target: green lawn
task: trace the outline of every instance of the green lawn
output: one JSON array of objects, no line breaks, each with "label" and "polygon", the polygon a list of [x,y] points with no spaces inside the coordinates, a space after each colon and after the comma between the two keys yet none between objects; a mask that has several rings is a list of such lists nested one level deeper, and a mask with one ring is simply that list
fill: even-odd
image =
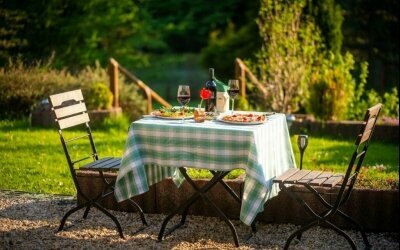
[{"label": "green lawn", "polygon": [[[74,194],[75,192],[56,129],[30,128],[26,121],[0,121],[0,157],[1,161],[0,174],[0,189],[11,189],[42,193],[67,194]],[[371,146],[364,162],[365,167],[361,173],[360,185],[367,188],[390,189],[394,187],[398,188],[399,171],[399,149],[398,145],[383,143],[372,140]],[[306,151],[303,167],[309,169],[318,169],[338,171],[343,171],[346,167],[353,148],[353,141],[316,137],[310,136],[309,146]],[[108,128],[93,129],[96,145],[101,156],[121,156],[123,151],[128,127],[126,121],[113,124]],[[191,175],[198,178],[210,176],[203,171],[190,171]],[[295,153],[297,163],[299,156],[296,144],[296,138],[292,135],[292,143]],[[244,173],[242,171],[234,171],[229,178],[234,178]]]}]

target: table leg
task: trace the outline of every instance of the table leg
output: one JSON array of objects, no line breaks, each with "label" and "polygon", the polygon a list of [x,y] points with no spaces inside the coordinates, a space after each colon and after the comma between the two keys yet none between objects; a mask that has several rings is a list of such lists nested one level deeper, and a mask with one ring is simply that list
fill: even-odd
[{"label": "table leg", "polygon": [[237,197],[240,204],[240,199],[233,190],[221,180],[230,172],[228,171],[223,172],[221,171],[213,171],[213,177],[207,184],[200,188],[196,186],[194,182],[187,174],[185,168],[178,168],[181,172],[190,185],[195,189],[196,193],[191,196],[186,202],[177,208],[167,216],[164,220],[158,236],[158,240],[161,241],[163,237],[166,226],[170,219],[174,216],[181,211],[183,211],[181,221],[176,225],[169,230],[165,235],[172,233],[173,231],[181,226],[185,223],[186,218],[189,208],[201,197],[207,202],[216,210],[219,215],[229,227],[233,236],[235,244],[238,248],[239,245],[237,233],[235,228],[231,221],[227,217],[205,194],[209,190],[218,183],[221,182],[225,184],[224,186],[228,191],[235,199],[235,201]]}]

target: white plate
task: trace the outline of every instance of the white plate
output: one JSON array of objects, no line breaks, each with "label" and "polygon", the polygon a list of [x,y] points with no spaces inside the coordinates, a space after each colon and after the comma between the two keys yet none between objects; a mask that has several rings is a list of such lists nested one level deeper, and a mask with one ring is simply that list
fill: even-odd
[{"label": "white plate", "polygon": [[216,118],[217,121],[229,124],[242,125],[256,125],[265,123],[267,120],[267,118],[264,119],[266,120],[260,121],[243,122],[235,121],[233,121],[223,120],[224,115],[221,115]]}]

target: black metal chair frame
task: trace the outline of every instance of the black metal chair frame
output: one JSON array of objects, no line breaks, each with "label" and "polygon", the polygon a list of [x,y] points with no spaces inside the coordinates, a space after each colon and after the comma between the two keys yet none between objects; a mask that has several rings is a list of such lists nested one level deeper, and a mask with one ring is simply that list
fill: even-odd
[{"label": "black metal chair frame", "polygon": [[[241,204],[241,198],[237,195],[235,191],[230,188],[222,179],[231,171],[217,171],[209,170],[213,176],[206,184],[199,188],[194,181],[190,177],[187,173],[185,167],[180,167],[179,170],[190,185],[195,191],[185,202],[175,209],[165,218],[163,222],[158,236],[158,240],[161,241],[168,235],[185,224],[186,219],[188,212],[190,208],[199,198],[203,198],[203,200],[207,203],[216,211],[223,221],[227,224],[231,231],[232,236],[236,247],[239,247],[239,242],[237,233],[236,229],[233,224],[225,214],[213,201],[209,199],[206,193],[211,189],[218,183],[222,184],[225,190],[234,198],[237,203]],[[171,219],[180,212],[182,215],[180,222],[169,229],[163,234],[170,219]],[[256,231],[255,220],[251,226],[253,235]]]},{"label": "black metal chair frame", "polygon": [[[58,231],[63,230],[65,223],[69,216],[81,209],[85,208],[83,218],[86,219],[91,208],[95,207],[112,219],[116,226],[120,237],[124,238],[121,225],[116,217],[100,204],[101,201],[114,193],[114,189],[115,181],[109,181],[104,174],[106,172],[114,172],[118,171],[122,159],[110,157],[100,159],[97,152],[89,124],[89,119],[81,90],[75,90],[50,96],[49,100],[53,111],[61,142],[67,161],[72,178],[77,191],[77,194],[83,198],[84,202],[68,211],[62,218]],[[77,177],[77,171],[82,171],[89,170],[98,172],[104,184],[103,190],[95,198],[91,198],[83,192]],[[82,138],[88,138],[90,143],[91,151],[90,156],[74,161],[72,159],[67,144]],[[62,134],[63,129],[80,126],[78,125],[84,125],[86,130],[86,134],[66,140]],[[129,204],[135,208],[139,215],[144,226],[148,225],[141,207],[131,199],[128,199]],[[92,158],[94,162],[76,168],[75,164],[80,162]]]},{"label": "black metal chair frame", "polygon": [[300,240],[304,232],[313,227],[318,225],[323,224],[332,229],[345,238],[350,244],[352,249],[356,249],[356,245],[349,235],[331,222],[330,219],[337,214],[356,227],[361,233],[363,241],[367,248],[371,247],[364,230],[361,224],[351,217],[339,209],[344,204],[349,200],[352,191],[367,151],[372,134],[379,114],[382,106],[381,104],[378,104],[367,110],[364,120],[365,121],[355,142],[356,148],[352,156],[346,172],[337,192],[337,197],[333,203],[331,203],[325,200],[322,195],[327,193],[321,193],[308,183],[293,183],[296,185],[302,185],[310,192],[316,196],[319,202],[326,207],[325,211],[318,213],[297,194],[290,189],[291,184],[288,184],[284,182],[279,182],[280,189],[284,191],[291,197],[297,201],[311,214],[313,218],[304,224],[297,230],[290,235],[285,244],[284,249],[288,249],[291,242],[296,236],[298,240]]}]

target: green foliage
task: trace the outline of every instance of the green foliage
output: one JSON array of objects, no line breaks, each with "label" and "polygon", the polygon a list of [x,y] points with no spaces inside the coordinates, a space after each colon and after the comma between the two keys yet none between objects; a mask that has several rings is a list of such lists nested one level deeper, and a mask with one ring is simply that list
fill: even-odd
[{"label": "green foliage", "polygon": [[[157,41],[157,33],[145,28],[145,24],[138,6],[134,1],[126,0],[120,0],[117,5],[113,1],[99,0],[77,1],[62,1],[58,0],[44,1],[34,1],[22,0],[20,1],[6,1],[1,8],[5,11],[23,17],[19,19],[15,18],[10,20],[5,27],[6,32],[13,32],[12,36],[2,36],[5,41],[23,41],[23,44],[16,44],[12,48],[5,48],[9,56],[15,56],[22,53],[27,60],[42,60],[53,53],[57,55],[55,65],[60,66],[78,67],[94,64],[97,59],[104,65],[110,56],[117,58],[121,62],[129,62],[136,65],[146,64],[146,57],[138,51],[151,44],[151,40]],[[2,57],[0,61],[4,62],[7,58]],[[0,15],[0,21],[6,17]]]},{"label": "green foliage", "polygon": [[226,79],[232,78],[234,74],[234,62],[235,58],[249,58],[254,59],[255,53],[261,46],[261,38],[257,34],[259,33],[255,18],[259,9],[260,5],[259,1],[243,1],[239,11],[229,19],[225,28],[223,29],[215,29],[210,32],[207,47],[203,48],[201,52],[201,58],[202,64],[206,67],[214,67],[221,76]]},{"label": "green foliage", "polygon": [[[335,55],[331,53],[322,59],[320,67],[314,67],[310,81],[310,96],[306,105],[307,110],[318,118],[325,120],[338,120],[346,118],[348,108],[352,100],[356,83],[351,74],[354,67],[354,61],[352,56],[349,52],[343,57],[339,54]],[[361,74],[365,75],[365,72]]]},{"label": "green foliage", "polygon": [[381,1],[371,0],[338,0],[344,11],[344,15],[343,34],[345,38],[343,45],[344,49],[350,51],[355,57],[357,61],[363,60],[367,60],[371,66],[370,70],[370,74],[366,88],[370,89],[373,88],[380,93],[387,91],[394,87],[399,87],[399,34],[399,11],[400,1],[396,0],[385,0]]},{"label": "green foliage", "polygon": [[399,102],[398,91],[396,87],[393,87],[390,92],[385,92],[383,96],[383,98],[384,110],[382,111],[384,115],[386,115],[390,117],[395,117],[399,118]]},{"label": "green foliage", "polygon": [[[102,68],[97,64],[93,67],[87,67],[77,73],[73,74],[65,70],[58,70],[51,67],[51,63],[44,64],[39,62],[34,65],[28,66],[19,61],[11,62],[5,67],[0,69],[0,118],[15,118],[28,116],[36,103],[44,99],[47,99],[49,95],[81,88],[84,94],[84,97],[88,104],[88,109],[109,108],[112,96],[108,88],[109,87],[103,83],[108,82],[108,75],[106,70]],[[124,96],[129,96],[133,101],[129,103],[125,103],[121,101],[127,112],[135,115],[142,114],[144,99],[142,95],[137,91],[137,87],[125,87],[124,79],[120,78],[120,85]]]},{"label": "green foliage", "polygon": [[8,65],[4,68],[0,68],[0,118],[12,118],[26,116],[29,114],[35,103],[43,99],[47,98],[50,94],[65,90],[69,88],[73,89],[78,88],[79,85],[77,80],[69,72],[63,71],[53,70],[49,68],[49,64],[45,64],[37,63],[36,65],[26,66],[19,60],[14,62],[10,61]]},{"label": "green foliage", "polygon": [[123,114],[123,115],[115,117],[109,117],[105,118],[103,122],[94,125],[97,129],[107,131],[111,133],[116,134],[120,133],[122,131],[128,131],[129,127],[129,126],[132,121],[127,115]]},{"label": "green foliage", "polygon": [[231,23],[224,32],[217,34],[211,33],[210,40],[208,46],[201,51],[201,58],[203,66],[211,67],[215,67],[219,74],[226,79],[231,78],[234,74],[234,63],[236,58],[253,58],[255,53],[260,46],[261,42],[259,37],[253,35],[258,33],[256,22],[250,22],[249,24],[238,29]]},{"label": "green foliage", "polygon": [[103,83],[94,83],[89,86],[87,90],[83,93],[85,97],[85,102],[87,105],[88,109],[92,109],[96,110],[103,109],[109,109],[111,106],[113,98],[112,92],[110,90],[108,86]]},{"label": "green foliage", "polygon": [[247,6],[247,1],[234,0],[216,1],[209,2],[201,0],[173,0],[165,1],[151,0],[142,2],[143,10],[148,13],[150,26],[162,36],[162,40],[168,45],[166,49],[175,52],[198,52],[202,48],[206,46],[208,42],[208,37],[210,33],[216,30],[222,30],[227,26],[228,22],[234,18],[239,18],[243,16],[243,6]]},{"label": "green foliage", "polygon": [[264,109],[274,110],[286,113],[295,112],[299,107],[300,102],[304,100],[307,95],[307,83],[309,75],[317,53],[321,45],[319,31],[311,20],[302,18],[302,12],[306,1],[286,1],[262,0],[258,20],[257,21],[260,33],[263,43],[261,50],[257,53],[257,59],[252,65],[252,71],[256,73],[261,81],[269,91],[269,95],[260,97],[256,102],[266,104],[272,103],[270,107],[265,106]]},{"label": "green foliage", "polygon": [[239,95],[237,99],[235,100],[234,104],[234,108],[235,110],[248,111],[254,110],[254,109],[248,101],[247,99],[242,96]]},{"label": "green foliage", "polygon": [[146,100],[144,100],[143,95],[144,93],[136,85],[130,84],[121,84],[120,87],[120,97],[119,95],[120,101],[120,105],[122,109],[124,114],[128,117],[130,121],[133,121],[139,119],[142,115],[146,113]]},{"label": "green foliage", "polygon": [[319,28],[321,32],[321,37],[323,42],[326,46],[328,50],[335,54],[340,54],[342,46],[343,39],[342,30],[342,25],[344,20],[343,15],[343,11],[340,5],[335,2],[335,0],[308,0],[306,6],[304,10],[304,15],[311,15],[314,19],[316,24]]},{"label": "green foliage", "polygon": [[399,117],[399,101],[397,88],[395,87],[389,92],[384,92],[383,97],[377,93],[374,89],[367,90],[366,87],[368,71],[368,64],[365,62],[361,64],[361,71],[359,79],[354,96],[347,111],[346,119],[355,120],[361,120],[364,118],[365,112],[368,108],[378,103],[383,103],[382,115],[385,116],[397,118]]}]

